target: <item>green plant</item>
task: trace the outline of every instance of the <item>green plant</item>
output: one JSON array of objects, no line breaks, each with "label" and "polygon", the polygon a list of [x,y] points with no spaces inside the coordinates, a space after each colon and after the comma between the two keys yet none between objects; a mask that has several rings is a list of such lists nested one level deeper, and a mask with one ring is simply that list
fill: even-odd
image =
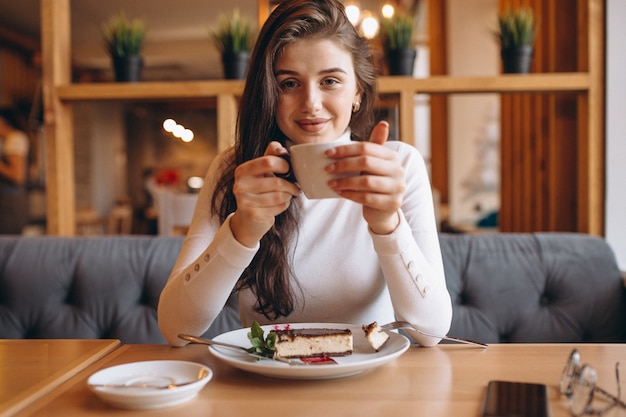
[{"label": "green plant", "polygon": [[241,16],[238,9],[234,9],[231,16],[221,15],[215,29],[211,30],[211,37],[215,45],[222,54],[227,53],[250,52],[252,45],[252,35],[251,26],[249,20]]},{"label": "green plant", "polygon": [[390,50],[408,48],[412,48],[412,38],[414,23],[414,16],[408,13],[399,11],[390,18],[384,19],[382,21],[382,41],[385,49]]},{"label": "green plant", "polygon": [[129,19],[123,12],[113,16],[107,21],[103,27],[103,39],[105,48],[111,55],[120,57],[125,56],[134,56],[139,55],[142,49],[145,36],[145,27],[142,19]]},{"label": "green plant", "polygon": [[537,21],[531,8],[525,8],[521,7],[514,10],[509,7],[506,13],[499,15],[498,19],[499,25],[499,29],[495,34],[497,39],[500,43],[502,49],[507,49],[515,47],[528,46],[533,46],[535,41],[538,29]]}]

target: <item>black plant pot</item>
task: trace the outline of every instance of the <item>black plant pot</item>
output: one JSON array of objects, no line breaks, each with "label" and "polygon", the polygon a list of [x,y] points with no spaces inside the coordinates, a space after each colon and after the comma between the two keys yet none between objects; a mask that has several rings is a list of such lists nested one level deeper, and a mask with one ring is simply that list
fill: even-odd
[{"label": "black plant pot", "polygon": [[404,48],[400,49],[387,50],[387,58],[389,69],[389,75],[406,76],[412,76],[414,68],[415,61],[417,54],[416,50],[412,48]]},{"label": "black plant pot", "polygon": [[112,58],[115,76],[115,80],[119,82],[137,82],[141,80],[141,74],[143,66],[143,59],[139,56],[113,56]]},{"label": "black plant pot", "polygon": [[224,70],[224,75],[226,79],[244,79],[246,75],[247,70],[250,57],[249,52],[244,52],[230,53],[226,52],[222,55],[222,59]]},{"label": "black plant pot", "polygon": [[533,46],[525,46],[521,47],[501,49],[501,55],[503,66],[503,73],[529,73],[534,51]]}]

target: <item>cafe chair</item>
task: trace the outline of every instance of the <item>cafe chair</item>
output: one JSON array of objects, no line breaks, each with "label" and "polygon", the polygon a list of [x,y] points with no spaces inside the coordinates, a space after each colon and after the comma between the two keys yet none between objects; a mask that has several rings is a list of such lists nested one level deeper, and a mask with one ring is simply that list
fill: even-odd
[{"label": "cafe chair", "polygon": [[158,234],[164,236],[172,236],[185,235],[191,222],[198,196],[196,193],[183,193],[172,191],[163,191],[158,194],[157,208],[158,210]]},{"label": "cafe chair", "polygon": [[112,234],[127,235],[132,233],[132,228],[133,210],[131,204],[116,204],[111,210],[109,214],[107,226],[107,234]]}]

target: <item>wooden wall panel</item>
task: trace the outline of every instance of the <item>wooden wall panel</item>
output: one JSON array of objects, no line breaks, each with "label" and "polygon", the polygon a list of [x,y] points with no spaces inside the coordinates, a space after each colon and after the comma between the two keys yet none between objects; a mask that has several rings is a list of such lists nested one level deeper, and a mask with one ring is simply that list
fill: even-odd
[{"label": "wooden wall panel", "polygon": [[[431,135],[431,185],[439,191],[442,205],[448,204],[449,198],[448,135],[447,105],[448,99],[447,95],[430,95],[430,105],[431,119],[430,123]],[[446,18],[445,1],[431,0],[428,5],[429,16],[428,20],[429,24],[430,70],[431,75],[447,75],[448,70],[447,65],[446,30],[445,22]]]},{"label": "wooden wall panel", "polygon": [[42,57],[45,63],[42,74],[44,106],[44,128],[46,139],[46,188],[47,210],[47,234],[66,236],[76,235],[74,157],[73,118],[71,105],[64,105],[58,97],[57,86],[69,84],[71,79],[70,57],[71,47],[70,22],[70,0],[41,0],[42,35]]},{"label": "wooden wall panel", "polygon": [[[578,0],[578,9],[587,11],[579,13],[579,26],[588,27],[589,36],[582,42],[579,51],[579,67],[589,73],[590,85],[588,95],[579,96],[579,124],[578,147],[579,166],[578,170],[579,180],[578,198],[579,202],[578,229],[597,235],[603,235],[605,227],[604,219],[605,207],[605,69],[605,0]],[[581,57],[581,51],[586,51],[585,55]]]},{"label": "wooden wall panel", "polygon": [[[507,232],[560,231],[582,231],[579,226],[579,137],[587,127],[581,124],[579,115],[586,112],[577,94],[513,94],[508,97],[503,95],[501,101],[501,149],[502,155],[501,174],[501,204],[500,231]],[[505,10],[508,5],[533,7],[539,17],[541,25],[535,51],[531,72],[576,72],[585,58],[580,56],[586,49],[579,50],[576,40],[586,33],[585,20],[579,17],[579,13],[586,13],[586,9],[569,0],[552,0],[548,2],[541,0],[500,0],[500,10]],[[565,22],[579,22],[579,24],[569,24]]]},{"label": "wooden wall panel", "polygon": [[31,105],[37,91],[41,74],[39,69],[35,67],[32,63],[30,54],[5,46],[0,42],[0,106],[26,106],[27,108]]}]

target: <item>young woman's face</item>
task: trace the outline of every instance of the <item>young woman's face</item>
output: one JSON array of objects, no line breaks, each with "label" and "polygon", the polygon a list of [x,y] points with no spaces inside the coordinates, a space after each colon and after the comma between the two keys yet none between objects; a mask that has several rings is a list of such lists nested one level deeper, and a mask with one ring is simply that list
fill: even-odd
[{"label": "young woman's face", "polygon": [[275,76],[281,91],[276,116],[278,126],[285,135],[295,143],[329,142],[336,139],[346,131],[352,114],[353,103],[360,100],[352,58],[350,54],[330,40],[318,39],[297,40],[286,47],[275,63]]}]

